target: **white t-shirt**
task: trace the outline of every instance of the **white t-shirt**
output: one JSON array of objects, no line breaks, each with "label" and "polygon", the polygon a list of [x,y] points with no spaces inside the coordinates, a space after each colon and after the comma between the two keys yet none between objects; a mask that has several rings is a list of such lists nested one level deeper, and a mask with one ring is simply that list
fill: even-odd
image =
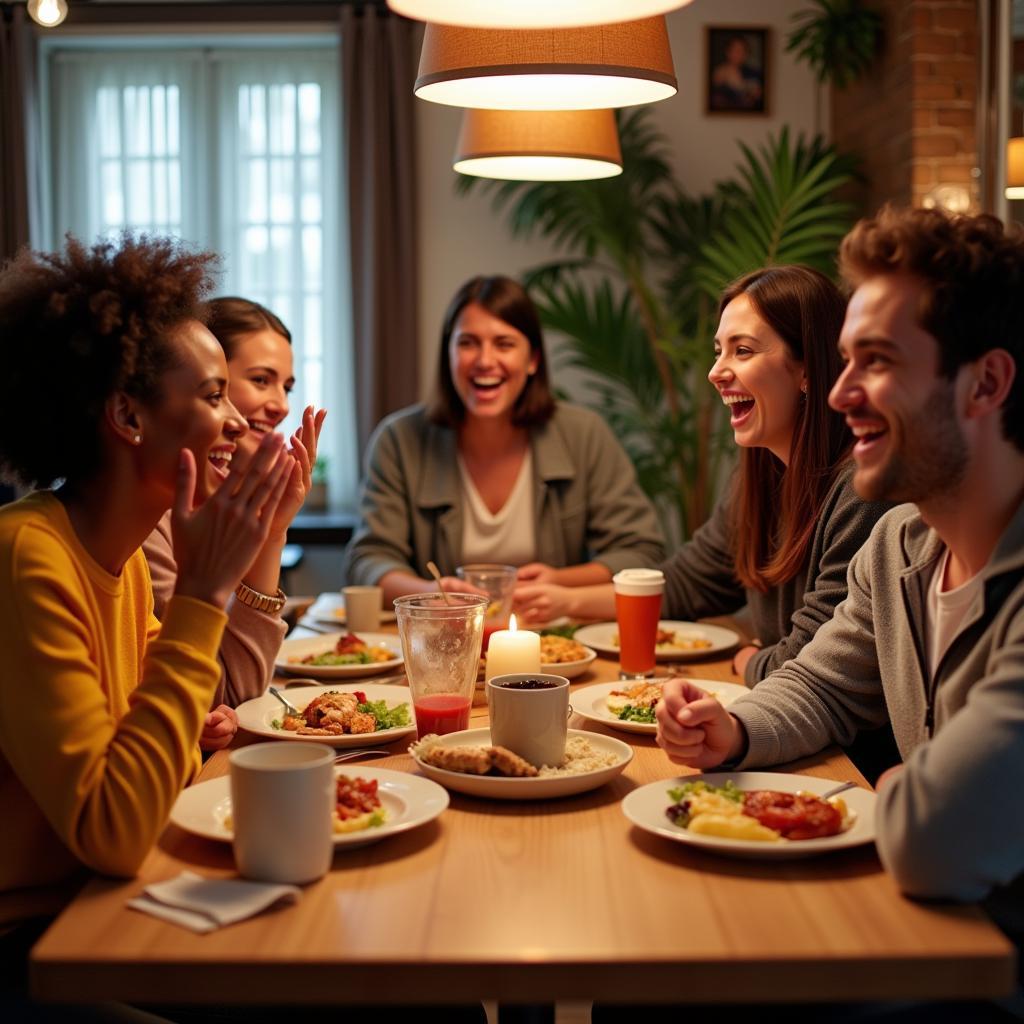
[{"label": "white t-shirt", "polygon": [[948,566],[949,552],[948,547],[939,561],[928,587],[926,607],[926,617],[928,668],[929,677],[933,677],[942,658],[956,637],[965,616],[981,587],[981,576],[977,574],[959,586],[948,590],[942,589]]},{"label": "white t-shirt", "polygon": [[493,562],[521,566],[536,559],[536,545],[534,515],[534,494],[531,451],[528,447],[509,498],[497,513],[491,513],[477,490],[461,457],[458,457],[458,467],[465,497],[462,544],[462,560],[464,564],[478,562]]}]

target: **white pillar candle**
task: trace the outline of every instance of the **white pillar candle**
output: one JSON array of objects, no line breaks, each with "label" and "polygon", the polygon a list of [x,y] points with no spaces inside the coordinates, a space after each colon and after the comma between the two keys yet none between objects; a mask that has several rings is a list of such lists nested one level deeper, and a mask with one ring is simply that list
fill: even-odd
[{"label": "white pillar candle", "polygon": [[541,663],[539,634],[528,630],[517,630],[515,615],[510,616],[509,629],[496,631],[491,635],[487,652],[485,676],[488,681],[497,675],[531,673],[539,673]]}]

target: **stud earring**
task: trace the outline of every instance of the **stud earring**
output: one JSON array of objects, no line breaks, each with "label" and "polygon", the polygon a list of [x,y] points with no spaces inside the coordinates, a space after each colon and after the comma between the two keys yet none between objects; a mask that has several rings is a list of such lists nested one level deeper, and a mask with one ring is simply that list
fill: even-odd
[{"label": "stud earring", "polygon": [[142,435],[139,433],[137,433],[132,436],[133,443],[138,444],[142,443]]}]

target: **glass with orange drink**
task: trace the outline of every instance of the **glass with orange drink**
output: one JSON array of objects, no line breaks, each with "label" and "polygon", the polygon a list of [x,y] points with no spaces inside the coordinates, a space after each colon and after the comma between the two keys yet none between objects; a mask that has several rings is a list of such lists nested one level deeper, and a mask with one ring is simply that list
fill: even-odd
[{"label": "glass with orange drink", "polygon": [[619,638],[620,662],[620,679],[645,678],[654,674],[656,641],[665,577],[660,570],[646,569],[625,569],[616,574],[613,578]]}]

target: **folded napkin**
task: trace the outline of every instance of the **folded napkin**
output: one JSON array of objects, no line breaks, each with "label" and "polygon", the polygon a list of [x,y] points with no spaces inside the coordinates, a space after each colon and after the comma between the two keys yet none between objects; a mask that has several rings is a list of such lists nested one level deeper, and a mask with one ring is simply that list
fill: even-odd
[{"label": "folded napkin", "polygon": [[128,901],[128,906],[200,933],[205,933],[250,917],[276,904],[297,902],[301,891],[296,886],[234,879],[207,879],[184,870],[177,878],[148,885],[141,896]]}]

